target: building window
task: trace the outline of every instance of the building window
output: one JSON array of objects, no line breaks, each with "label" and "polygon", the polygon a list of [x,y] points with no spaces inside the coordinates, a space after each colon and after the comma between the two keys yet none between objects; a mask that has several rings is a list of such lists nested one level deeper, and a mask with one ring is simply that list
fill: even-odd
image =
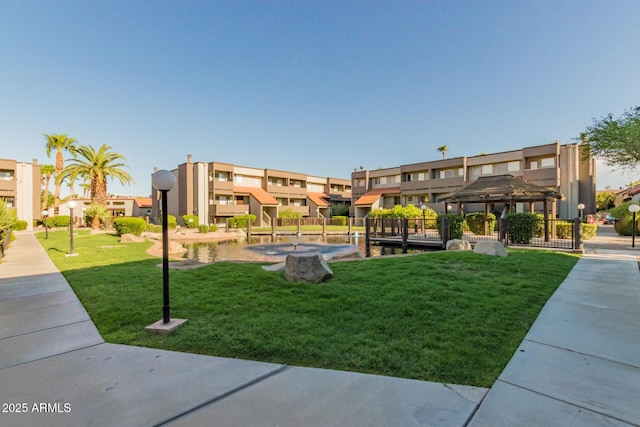
[{"label": "building window", "polygon": [[507,171],[510,172],[519,172],[520,170],[520,162],[518,161],[512,161],[507,163]]},{"label": "building window", "polygon": [[538,169],[538,161],[536,160],[530,160],[529,163],[529,168],[527,169],[533,170]]},{"label": "building window", "polygon": [[555,167],[555,158],[551,157],[553,158],[544,158],[540,160],[540,167],[543,168],[550,168]]},{"label": "building window", "polygon": [[13,197],[4,197],[3,199],[6,203],[7,208],[11,208],[15,207],[14,204],[15,204],[14,199]]},{"label": "building window", "polygon": [[9,181],[10,181],[14,179],[14,172],[11,170],[0,170],[0,180]]},{"label": "building window", "polygon": [[481,173],[484,174],[492,174],[493,172],[493,165],[491,164],[481,165]]}]

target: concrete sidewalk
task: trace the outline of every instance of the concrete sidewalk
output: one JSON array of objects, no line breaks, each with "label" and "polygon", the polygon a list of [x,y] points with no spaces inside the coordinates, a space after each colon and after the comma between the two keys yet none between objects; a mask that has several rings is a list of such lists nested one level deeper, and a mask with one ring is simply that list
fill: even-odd
[{"label": "concrete sidewalk", "polygon": [[340,425],[465,426],[486,394],[486,389],[377,376],[188,354],[104,343],[84,309],[31,232],[18,233],[0,268],[0,405],[0,426],[155,426],[164,425],[187,426],[336,426]]},{"label": "concrete sidewalk", "polygon": [[[587,252],[543,309],[533,326],[492,390],[403,379],[179,353],[104,343],[81,305],[32,233],[19,233],[0,268],[0,405],[0,426],[263,426],[413,426],[497,426],[640,425],[640,277],[636,253],[625,240],[605,245],[602,240],[586,245]],[[16,413],[16,403],[25,412]]]}]

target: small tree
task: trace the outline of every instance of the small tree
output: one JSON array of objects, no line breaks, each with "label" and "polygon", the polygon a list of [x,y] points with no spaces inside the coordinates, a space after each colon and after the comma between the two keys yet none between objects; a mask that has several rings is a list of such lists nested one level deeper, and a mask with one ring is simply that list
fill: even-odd
[{"label": "small tree", "polygon": [[598,120],[594,119],[592,125],[587,127],[586,132],[581,135],[584,144],[587,149],[582,151],[583,158],[587,158],[591,155],[601,158],[608,166],[618,166],[627,169],[635,169],[640,163],[640,106],[635,106],[624,112],[622,116],[615,118],[610,114]]},{"label": "small tree", "polygon": [[614,204],[616,196],[610,192],[601,192],[596,194],[596,205],[598,210],[608,210],[614,207]]}]

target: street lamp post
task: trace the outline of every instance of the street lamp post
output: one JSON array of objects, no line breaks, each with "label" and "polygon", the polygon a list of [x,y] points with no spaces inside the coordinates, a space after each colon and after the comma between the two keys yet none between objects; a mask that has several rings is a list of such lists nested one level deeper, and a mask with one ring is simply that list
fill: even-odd
[{"label": "street lamp post", "polygon": [[423,221],[423,229],[425,240],[426,238],[426,208],[427,208],[426,204],[422,204],[421,206]]},{"label": "street lamp post", "polygon": [[167,193],[175,186],[176,180],[174,175],[170,171],[164,170],[160,170],[154,173],[152,180],[153,187],[161,192],[162,208],[162,224],[163,246],[163,260],[162,264],[163,268],[163,323],[167,325],[170,321],[169,277],[168,244],[168,212]]},{"label": "street lamp post", "polygon": [[579,203],[577,206],[577,207],[579,211],[579,217],[582,222],[583,215],[583,211],[585,207],[586,206],[582,203]]},{"label": "street lamp post", "polygon": [[74,255],[73,233],[73,227],[74,223],[73,216],[73,210],[77,205],[76,201],[70,200],[72,201],[67,202],[66,206],[70,211],[70,248],[69,255]]},{"label": "street lamp post", "polygon": [[47,218],[49,215],[49,211],[45,209],[45,210],[42,211],[43,222],[45,227],[45,239],[48,239],[48,231]]},{"label": "street lamp post", "polygon": [[640,209],[640,205],[636,204],[631,204],[628,208],[628,210],[632,213],[633,217],[632,228],[632,247],[635,248],[635,240],[637,224],[636,221],[636,214]]}]

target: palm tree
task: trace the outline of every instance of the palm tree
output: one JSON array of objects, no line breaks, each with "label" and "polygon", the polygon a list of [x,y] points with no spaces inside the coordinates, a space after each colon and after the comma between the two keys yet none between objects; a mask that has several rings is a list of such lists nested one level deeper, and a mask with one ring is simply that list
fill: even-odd
[{"label": "palm tree", "polygon": [[65,134],[56,135],[58,134],[49,135],[45,134],[44,136],[46,140],[46,153],[49,158],[51,157],[51,151],[56,149],[56,154],[55,173],[56,177],[55,182],[55,192],[54,209],[57,213],[59,204],[60,194],[60,188],[62,179],[60,178],[60,174],[64,167],[64,161],[62,153],[62,150],[73,152],[76,141],[74,138],[70,138]]},{"label": "palm tree", "polygon": [[[134,179],[123,168],[129,167],[120,161],[127,159],[119,153],[109,151],[112,147],[103,144],[97,152],[92,146],[79,146],[74,149],[76,157],[68,160],[69,164],[63,169],[61,175],[63,179],[67,177],[74,179],[79,176],[87,177],[90,181],[90,195],[92,205],[106,206],[107,202],[107,178],[116,179],[120,181],[123,185],[133,183]],[[95,227],[99,225],[98,217],[94,217],[92,225]]]},{"label": "palm tree", "polygon": [[44,164],[40,166],[40,170],[45,179],[44,190],[44,194],[42,204],[42,210],[46,210],[48,203],[50,182],[51,178],[55,171],[54,165],[46,165]]},{"label": "palm tree", "polygon": [[443,159],[445,159],[446,153],[448,150],[449,149],[447,145],[444,145],[437,148],[437,150],[441,152],[443,157]]}]

